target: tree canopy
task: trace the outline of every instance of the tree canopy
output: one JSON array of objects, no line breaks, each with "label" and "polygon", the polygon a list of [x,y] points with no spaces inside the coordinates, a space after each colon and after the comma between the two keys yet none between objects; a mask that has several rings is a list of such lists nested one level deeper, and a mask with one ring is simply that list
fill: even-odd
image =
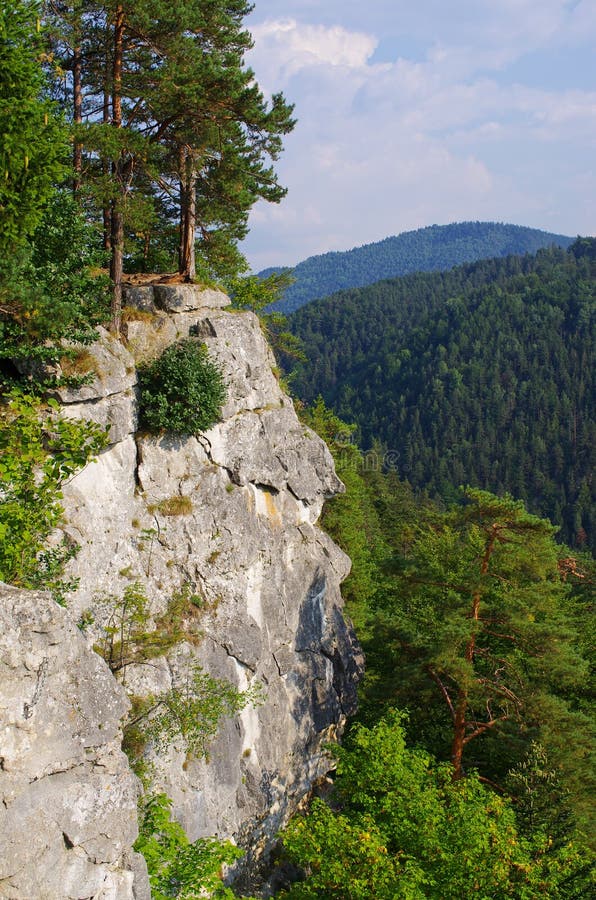
[{"label": "tree canopy", "polygon": [[[67,75],[68,110],[75,127],[75,184],[103,215],[104,243],[111,253],[111,274],[114,287],[113,314],[116,320],[121,300],[120,287],[125,264],[173,266],[172,251],[177,246],[179,273],[186,278],[233,275],[244,265],[236,244],[245,235],[249,210],[258,198],[278,202],[285,194],[271,165],[281,152],[281,137],[293,128],[292,108],[279,93],[267,101],[243,59],[252,39],[241,23],[252,7],[244,0],[217,0],[207,3],[196,0],[99,2],[80,0],[73,4],[51,4],[49,22],[56,56]],[[194,257],[197,234],[199,257]]]},{"label": "tree canopy", "polygon": [[[479,260],[518,254],[534,253],[539,249],[555,245],[566,248],[572,243],[573,238],[526,227],[494,222],[460,222],[447,225],[431,225],[346,251],[334,251],[311,257],[298,263],[292,270],[295,282],[287,289],[273,308],[287,315],[312,301],[342,290],[367,286],[379,281],[418,272],[448,271],[452,267]],[[266,276],[277,269],[269,269],[259,274]]]},{"label": "tree canopy", "polygon": [[40,5],[26,0],[11,0],[0,8],[0,145],[0,259],[12,254],[31,236],[40,222],[45,207],[57,184],[65,175],[68,150],[68,132],[46,92],[46,81],[41,65],[44,44],[40,30]]},{"label": "tree canopy", "polygon": [[307,817],[295,819],[283,839],[292,859],[303,868],[305,877],[281,895],[292,900],[423,900],[457,900],[470,896],[528,898],[542,894],[551,898],[580,897],[587,886],[579,847],[569,844],[555,853],[548,853],[548,838],[538,831],[530,841],[519,833],[511,804],[483,786],[475,775],[454,783],[449,766],[439,765],[424,750],[407,748],[401,715],[392,712],[373,728],[356,727],[347,746],[336,748],[337,774],[332,807],[316,799]]},{"label": "tree canopy", "polygon": [[290,316],[290,330],[303,341],[307,362],[287,361],[297,394],[309,403],[319,394],[346,421],[356,423],[363,447],[368,450],[376,439],[385,444],[400,475],[414,485],[446,500],[454,499],[459,486],[466,483],[498,493],[507,492],[526,501],[531,511],[547,517],[561,528],[560,538],[578,549],[596,546],[595,422],[593,412],[596,331],[595,272],[585,238],[567,251],[541,251],[537,256],[484,261],[443,273],[414,275],[338,294],[307,306]]}]

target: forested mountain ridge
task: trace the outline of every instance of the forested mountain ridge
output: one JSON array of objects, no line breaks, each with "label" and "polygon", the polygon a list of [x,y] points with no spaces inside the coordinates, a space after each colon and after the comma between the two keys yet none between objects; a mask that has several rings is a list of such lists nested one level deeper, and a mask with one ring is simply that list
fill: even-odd
[{"label": "forested mountain ridge", "polygon": [[[584,832],[590,835],[589,591],[595,581],[587,557],[554,544],[551,525],[526,515],[521,502],[469,490],[447,511],[368,462],[344,437],[351,431],[319,402],[301,416],[282,390],[264,332],[287,350],[295,349],[278,316],[259,320],[241,307],[263,310],[284,279],[249,276],[237,245],[257,198],[280,199],[284,192],[271,167],[294,120],[281,93],[266,101],[242,57],[253,41],[241,23],[252,7],[248,0],[190,0],[65,4],[10,0],[0,5],[0,104],[7,127],[0,142],[0,453],[0,703],[6,735],[0,773],[0,893],[18,899],[105,896],[127,899],[252,896],[336,900],[458,899],[471,896],[568,899],[591,896]],[[361,708],[363,721],[339,755],[330,807],[313,802],[313,818],[295,820],[278,855],[279,828],[334,765],[327,750],[354,709],[363,656],[338,592],[350,562],[333,542],[333,534],[355,563],[345,593],[365,638],[369,671]],[[263,872],[269,847],[282,872]],[[233,286],[235,310],[213,280]],[[318,527],[324,502],[341,492],[325,513],[326,536]],[[412,710],[411,730],[402,713],[388,710],[397,705]],[[111,305],[102,269],[110,258]],[[308,423],[331,443],[334,460]]]},{"label": "forested mountain ridge", "polygon": [[[311,257],[299,263],[293,270],[295,281],[272,308],[284,313],[292,312],[312,300],[326,296],[339,290],[370,285],[380,280],[423,271],[442,271],[469,262],[514,254],[534,253],[543,248],[554,245],[566,248],[572,243],[573,238],[526,227],[492,222],[462,222],[442,226],[434,225],[393,236],[343,252],[331,252]],[[265,276],[281,269],[271,267],[259,274]]]},{"label": "forested mountain ridge", "polygon": [[343,418],[358,425],[363,446],[369,449],[376,439],[391,449],[400,475],[435,496],[450,499],[458,485],[468,483],[499,493],[507,491],[528,501],[529,508],[562,526],[561,538],[575,546],[594,545],[596,535],[594,478],[596,431],[594,420],[595,268],[596,240],[580,239],[567,251],[552,249],[530,257],[484,261],[446,273],[414,275],[340,293],[296,312],[290,319],[292,331],[304,341],[308,362],[294,364],[294,388],[300,397],[310,402],[319,394]]}]

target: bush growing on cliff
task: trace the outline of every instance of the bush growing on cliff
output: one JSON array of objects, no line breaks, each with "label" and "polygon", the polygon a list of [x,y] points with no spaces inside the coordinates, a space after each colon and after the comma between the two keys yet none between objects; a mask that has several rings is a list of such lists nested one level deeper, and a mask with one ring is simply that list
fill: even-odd
[{"label": "bush growing on cliff", "polygon": [[51,400],[45,405],[32,396],[13,390],[0,408],[0,580],[23,587],[45,587],[59,591],[62,566],[73,552],[66,546],[48,548],[47,541],[62,517],[61,486],[105,446],[105,432],[93,423],[60,418],[58,404]]},{"label": "bush growing on cliff", "polygon": [[170,898],[189,900],[202,896],[214,896],[224,898],[234,898],[233,894],[223,886],[221,879],[222,866],[233,862],[242,855],[242,851],[228,841],[224,842],[213,838],[199,839],[191,844],[180,824],[172,820],[170,812],[172,801],[164,793],[148,796],[144,803],[139,835],[134,849],[143,854],[147,863],[153,900],[166,900]]},{"label": "bush growing on cliff", "polygon": [[188,756],[197,759],[207,756],[209,743],[215,738],[221,723],[225,718],[235,716],[248,706],[256,707],[264,701],[263,684],[257,681],[241,692],[229,681],[211,676],[198,665],[190,665],[182,677],[174,679],[170,689],[158,695],[151,695],[143,699],[137,718],[141,722],[146,739],[151,742],[158,753],[162,753],[172,746],[185,750]]},{"label": "bush growing on cliff", "polygon": [[139,379],[141,390],[141,414],[143,424],[151,430],[165,430],[183,434],[194,434],[206,430],[218,421],[226,395],[223,377],[217,366],[209,360],[206,346],[192,339],[187,339],[169,348],[156,360],[139,371]]},{"label": "bush growing on cliff", "polygon": [[146,663],[166,654],[172,647],[183,641],[196,645],[200,639],[197,624],[198,610],[188,590],[180,590],[171,597],[164,612],[154,617],[154,626],[150,627],[150,601],[141,583],[136,581],[125,588],[121,596],[107,595],[94,602],[102,623],[99,627],[99,638],[94,648],[106,662],[113,673],[124,672],[128,666]]}]

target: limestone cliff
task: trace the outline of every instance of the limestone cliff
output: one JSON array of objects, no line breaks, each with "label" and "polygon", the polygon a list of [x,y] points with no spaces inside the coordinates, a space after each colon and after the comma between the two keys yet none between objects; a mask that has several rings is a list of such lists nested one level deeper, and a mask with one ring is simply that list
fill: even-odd
[{"label": "limestone cliff", "polygon": [[83,637],[66,612],[45,593],[18,590],[3,585],[0,596],[0,897],[12,900],[72,900],[89,896],[101,900],[130,900],[149,897],[143,861],[130,851],[137,834],[137,783],[122,752],[120,722],[130,703],[103,661],[87,647]]},{"label": "limestone cliff", "polygon": [[[274,360],[253,313],[228,311],[225,295],[188,286],[156,285],[129,289],[128,302],[143,311],[128,321],[126,348],[104,335],[91,349],[96,375],[92,384],[58,393],[67,415],[90,418],[110,426],[110,446],[66,487],[66,536],[80,546],[69,573],[80,578],[78,590],[69,597],[68,609],[75,621],[88,610],[99,617],[102,595],[119,595],[134,580],[142,583],[157,615],[176,591],[187,590],[201,597],[200,642],[182,644],[150,666],[129,666],[126,673],[127,691],[139,694],[166,689],[197,661],[212,675],[226,678],[242,689],[258,681],[263,684],[265,702],[224,723],[209,752],[209,761],[188,758],[181,747],[155,758],[155,786],[173,797],[175,815],[192,839],[213,834],[234,840],[248,848],[247,862],[265,846],[328,766],[323,745],[340,733],[347,715],[355,710],[355,691],[362,663],[357,643],[343,615],[339,586],[349,569],[349,560],[316,525],[324,500],[342,489],[325,444],[298,420],[291,401],[281,390],[273,372]],[[221,423],[197,437],[153,436],[137,431],[136,364],[160,353],[166,346],[188,335],[200,337],[224,373],[228,392]],[[79,896],[105,896],[91,892]]]}]

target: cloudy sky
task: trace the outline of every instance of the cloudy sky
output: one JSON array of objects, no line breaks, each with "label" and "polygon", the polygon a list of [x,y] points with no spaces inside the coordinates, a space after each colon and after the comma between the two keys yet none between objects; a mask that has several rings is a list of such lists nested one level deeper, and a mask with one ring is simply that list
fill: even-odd
[{"label": "cloudy sky", "polygon": [[256,44],[248,59],[265,94],[281,90],[294,105],[298,123],[276,168],[289,193],[280,205],[258,204],[251,216],[251,232],[243,247],[255,271],[269,265],[292,265],[310,255],[333,249],[346,249],[416,228],[465,220],[497,220],[571,234],[596,234],[596,0],[254,0],[256,6],[247,23]]}]

